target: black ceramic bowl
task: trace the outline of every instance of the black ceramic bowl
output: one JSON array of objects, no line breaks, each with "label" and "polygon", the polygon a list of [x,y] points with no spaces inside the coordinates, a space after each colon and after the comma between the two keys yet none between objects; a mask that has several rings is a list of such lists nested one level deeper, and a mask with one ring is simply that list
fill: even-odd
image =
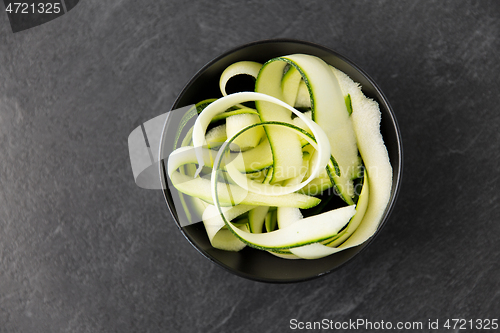
[{"label": "black ceramic bowl", "polygon": [[[389,155],[393,171],[393,183],[390,201],[386,209],[381,223],[376,233],[378,234],[386,222],[394,206],[401,182],[403,154],[400,132],[395,116],[386,98],[378,86],[366,73],[345,57],[329,49],[319,45],[303,41],[283,39],[252,42],[231,50],[214,59],[202,68],[187,84],[174,103],[172,110],[196,103],[204,99],[221,96],[218,83],[220,75],[226,67],[235,62],[245,60],[255,61],[263,63],[274,57],[297,53],[302,53],[317,56],[350,76],[354,81],[359,82],[365,95],[378,101],[382,115],[381,130]],[[234,274],[257,281],[280,283],[303,281],[324,275],[342,266],[357,255],[372,242],[376,235],[362,245],[341,252],[324,258],[313,260],[288,260],[279,258],[266,252],[247,247],[239,252],[229,252],[216,249],[211,246],[202,223],[181,227],[178,213],[173,203],[172,194],[166,185],[165,167],[160,173],[162,183],[167,204],[183,235],[202,255]],[[164,135],[161,141],[162,150],[167,143]]]}]

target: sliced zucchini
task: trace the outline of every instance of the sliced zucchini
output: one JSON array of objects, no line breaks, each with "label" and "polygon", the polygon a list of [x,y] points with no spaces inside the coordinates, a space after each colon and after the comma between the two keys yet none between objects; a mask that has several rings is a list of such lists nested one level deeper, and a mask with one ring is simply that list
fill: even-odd
[{"label": "sliced zucchini", "polygon": [[[239,251],[247,245],[237,238],[226,226],[219,213],[216,211],[212,205],[208,205],[203,214],[202,219],[204,225],[209,239],[212,246],[215,248],[228,251]],[[252,206],[239,205],[232,207],[224,207],[223,209],[226,217],[231,220],[253,208]],[[243,231],[248,231],[246,224],[236,225],[235,227]],[[213,207],[210,210],[209,207]]]},{"label": "sliced zucchini", "polygon": [[[259,123],[260,121],[258,114],[242,113],[243,114],[232,115],[226,119],[226,133],[227,137],[231,137],[246,127]],[[249,149],[257,146],[261,140],[264,134],[264,129],[261,127],[255,127],[247,131],[232,142],[230,146],[232,151],[245,151]]]},{"label": "sliced zucchini", "polygon": [[[202,169],[205,163],[203,157],[203,151],[202,147],[205,142],[205,133],[211,118],[235,104],[250,101],[262,101],[278,105],[294,113],[304,121],[313,132],[315,141],[318,143],[317,148],[318,162],[317,166],[312,173],[310,178],[304,182],[304,185],[311,180],[314,179],[329,162],[330,158],[330,147],[328,139],[325,134],[317,124],[292,107],[278,99],[264,94],[251,92],[242,92],[229,95],[225,97],[221,98],[207,106],[197,119],[194,125],[193,136],[193,142],[198,162],[198,168],[196,176]],[[300,164],[294,167],[294,174],[297,176],[302,165],[302,151],[300,148]],[[292,133],[299,143],[297,134],[308,136],[308,132],[304,133],[299,129],[295,133],[287,129],[284,130]],[[273,157],[273,178],[278,172],[274,168],[276,165],[275,151],[272,149]],[[232,138],[227,140],[216,157],[216,162],[224,149],[224,145],[231,143]],[[250,126],[237,133],[238,135],[251,128]],[[286,141],[279,144],[287,145]],[[291,123],[288,128],[294,127]]]},{"label": "sliced zucchini", "polygon": [[[266,127],[265,130],[273,152],[273,173],[271,183],[277,182],[298,176],[297,172],[302,164],[301,142],[295,133],[291,132],[284,128]],[[255,91],[261,93],[283,100],[284,99],[281,87],[282,74],[287,63],[273,62],[268,62],[262,66],[256,81]],[[256,100],[256,107],[263,122],[276,121],[284,123],[292,123],[291,114],[290,110],[278,104],[262,100]]]},{"label": "sliced zucchini", "polygon": [[[219,210],[221,216],[228,227],[238,238],[248,245],[259,249],[272,250],[288,249],[305,245],[321,241],[329,238],[337,234],[349,221],[356,211],[354,205],[351,205],[302,219],[285,228],[276,230],[268,233],[254,234],[240,230],[224,217],[223,211]],[[216,203],[217,209],[222,209]]]},{"label": "sliced zucchini", "polygon": [[269,211],[269,206],[258,206],[249,211],[248,217],[249,223],[249,231],[252,233],[262,233],[263,228],[265,221],[266,216]]},{"label": "sliced zucchini", "polygon": [[[273,206],[296,207],[306,209],[316,206],[321,200],[315,197],[297,193],[292,193],[280,196],[274,196],[252,193],[245,190],[238,186],[221,182],[219,185],[218,197],[221,204],[228,206],[238,204],[261,206],[268,205]],[[211,181],[200,177],[194,178],[182,174],[176,171],[170,173],[171,182],[177,190],[185,194],[197,197],[209,203],[213,203],[211,187]]]},{"label": "sliced zucchini", "polygon": [[[279,91],[276,81],[269,81],[259,86],[259,80],[262,75],[266,79],[270,76],[276,76],[276,72],[279,68],[283,68],[288,64],[292,66],[300,73],[309,93],[313,120],[324,130],[329,140],[333,155],[340,169],[340,174],[331,172],[332,178],[337,190],[348,204],[352,204],[354,195],[352,180],[352,173],[360,164],[356,142],[356,138],[342,92],[336,76],[332,74],[329,65],[319,58],[303,54],[295,54],[273,59],[265,63],[262,68],[256,83],[256,91],[270,94],[279,98],[283,96]],[[267,67],[271,69],[266,71]],[[263,75],[268,72],[268,75]]]}]

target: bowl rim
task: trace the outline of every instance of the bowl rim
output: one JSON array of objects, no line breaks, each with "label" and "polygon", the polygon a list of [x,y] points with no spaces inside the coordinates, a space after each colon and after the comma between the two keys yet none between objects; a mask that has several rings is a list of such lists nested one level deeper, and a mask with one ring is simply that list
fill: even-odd
[{"label": "bowl rim", "polygon": [[[316,43],[298,39],[286,38],[273,38],[267,39],[257,40],[234,47],[211,59],[192,76],[177,96],[170,110],[174,110],[179,108],[179,102],[182,97],[194,82],[209,68],[215,63],[220,60],[239,50],[251,47],[255,45],[270,43],[289,43],[300,44],[319,49],[328,53],[338,58],[346,63],[363,76],[373,87],[381,99],[376,102],[382,103],[390,116],[390,124],[395,130],[398,158],[396,165],[398,166],[397,174],[397,178],[394,178],[395,170],[393,170],[393,185],[394,191],[385,210],[380,223],[376,231],[368,240],[352,249],[357,249],[356,253],[341,264],[317,274],[305,278],[279,279],[274,279],[262,277],[258,277],[232,268],[208,254],[195,243],[181,226],[171,207],[166,179],[166,170],[164,161],[161,160],[159,170],[163,193],[168,209],[176,224],[184,237],[202,256],[233,274],[253,281],[278,284],[302,282],[312,280],[328,274],[344,266],[349,263],[369,246],[379,234],[389,219],[393,211],[399,195],[402,182],[404,158],[401,131],[393,109],[384,93],[376,82],[362,69],[347,57],[340,53],[322,45]],[[162,151],[164,146],[164,134],[162,130],[162,135],[160,139],[160,151]],[[168,119],[168,116],[163,127],[165,130]]]}]

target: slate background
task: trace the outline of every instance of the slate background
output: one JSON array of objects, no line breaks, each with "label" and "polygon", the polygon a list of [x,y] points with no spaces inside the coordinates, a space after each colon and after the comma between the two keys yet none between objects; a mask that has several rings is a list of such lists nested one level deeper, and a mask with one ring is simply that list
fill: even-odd
[{"label": "slate background", "polygon": [[[499,318],[500,299],[499,110],[500,3],[496,1],[246,1],[111,1],[85,0],[63,17],[38,27],[13,35],[5,13],[0,15],[0,332],[286,332],[293,317],[300,321],[366,319],[373,321],[420,321],[453,319]],[[379,84],[393,106],[402,131],[405,156],[404,180],[399,200],[388,224],[368,249],[341,270],[312,281],[285,285],[262,284],[236,277],[206,260],[184,239],[171,218],[160,192],[143,190],[135,186],[128,157],[127,138],[130,131],[143,122],[169,109],[182,87],[201,66],[224,51],[250,41],[279,37],[297,38],[322,44],[351,58]]]}]

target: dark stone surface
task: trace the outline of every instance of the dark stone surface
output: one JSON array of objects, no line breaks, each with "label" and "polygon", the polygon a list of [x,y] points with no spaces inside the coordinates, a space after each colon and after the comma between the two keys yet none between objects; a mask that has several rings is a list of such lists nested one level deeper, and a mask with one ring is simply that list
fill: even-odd
[{"label": "dark stone surface", "polygon": [[[251,1],[244,6],[233,1],[108,1],[86,0],[62,17],[38,27],[13,35],[5,13],[0,14],[0,332],[287,332],[292,318],[302,321],[334,320],[419,321],[426,327],[428,320],[455,318],[498,318],[500,306],[499,180],[500,168],[500,76],[500,4],[496,1],[283,1],[279,2]],[[279,37],[297,38],[322,44],[348,56],[375,79],[392,103],[402,131],[405,154],[404,182],[396,209],[381,235],[359,257],[339,271],[313,281],[287,285],[273,285],[254,282],[234,276],[206,260],[182,237],[169,214],[160,191],[146,191],[135,186],[128,156],[127,139],[129,132],[142,122],[167,110],[190,77],[209,60],[228,49],[250,41]]]}]

